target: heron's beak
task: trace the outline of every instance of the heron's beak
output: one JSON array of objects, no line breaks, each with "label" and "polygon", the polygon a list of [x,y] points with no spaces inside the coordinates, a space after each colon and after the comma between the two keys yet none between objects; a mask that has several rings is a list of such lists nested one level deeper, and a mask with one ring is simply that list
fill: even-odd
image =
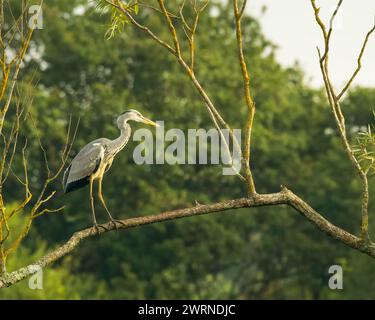
[{"label": "heron's beak", "polygon": [[145,117],[142,117],[143,123],[158,127],[159,127],[159,125],[153,121]]}]

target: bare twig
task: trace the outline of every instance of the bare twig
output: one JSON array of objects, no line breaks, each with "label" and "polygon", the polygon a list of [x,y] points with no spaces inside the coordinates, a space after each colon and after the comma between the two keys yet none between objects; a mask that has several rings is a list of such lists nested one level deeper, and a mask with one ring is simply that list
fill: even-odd
[{"label": "bare twig", "polygon": [[[141,6],[146,8],[151,9],[159,13],[162,13],[162,11],[158,8],[149,4],[139,1],[138,0],[138,4],[141,8]],[[181,18],[180,17],[170,12],[168,12],[168,15],[172,18],[177,19]]]},{"label": "bare twig", "polygon": [[370,37],[373,33],[375,30],[375,24],[374,22],[374,26],[370,29],[366,35],[359,54],[357,61],[357,67],[353,73],[351,77],[347,83],[341,91],[337,96],[337,99],[340,100],[341,98],[349,88],[360,71],[362,67],[362,58],[364,54],[366,47]]},{"label": "bare twig", "polygon": [[238,14],[239,19],[241,19],[243,15],[246,8],[247,0],[243,0],[243,2],[239,13]]},{"label": "bare twig", "polygon": [[202,7],[198,8],[195,2],[193,8],[193,9],[195,13],[194,21],[191,27],[187,22],[183,13],[184,5],[185,5],[185,1],[184,0],[180,6],[179,14],[183,25],[183,29],[185,33],[186,37],[188,41],[190,54],[190,68],[193,72],[194,68],[195,56],[195,36],[200,16],[207,6],[209,2],[210,1],[206,0],[203,4]]},{"label": "bare twig", "polygon": [[177,33],[173,23],[170,17],[166,8],[163,0],[158,0],[159,6],[164,16],[166,21],[173,40],[175,52],[178,59],[182,59],[180,45]]}]

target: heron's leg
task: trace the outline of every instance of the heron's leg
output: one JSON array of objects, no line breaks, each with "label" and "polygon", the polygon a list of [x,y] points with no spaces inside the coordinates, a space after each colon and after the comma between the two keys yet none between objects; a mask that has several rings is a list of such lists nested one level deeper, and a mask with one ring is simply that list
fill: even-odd
[{"label": "heron's leg", "polygon": [[99,177],[98,186],[98,196],[104,208],[112,221],[113,219],[113,218],[108,209],[105,202],[104,198],[102,194],[102,183],[103,177]]},{"label": "heron's leg", "polygon": [[92,212],[94,225],[97,225],[97,222],[95,212],[94,204],[93,189],[93,179],[94,178],[90,177],[90,200]]},{"label": "heron's leg", "polygon": [[[99,234],[99,226],[96,219],[94,203],[93,190],[93,181],[94,181],[93,177],[90,177],[90,200],[92,212],[93,218],[93,224],[98,234]],[[105,229],[104,226],[103,228]]]},{"label": "heron's leg", "polygon": [[111,221],[115,226],[117,228],[117,223],[123,224],[122,222],[113,218],[109,210],[108,209],[103,196],[102,191],[102,186],[103,176],[101,176],[99,177],[98,186],[98,196],[101,202],[109,217]]}]

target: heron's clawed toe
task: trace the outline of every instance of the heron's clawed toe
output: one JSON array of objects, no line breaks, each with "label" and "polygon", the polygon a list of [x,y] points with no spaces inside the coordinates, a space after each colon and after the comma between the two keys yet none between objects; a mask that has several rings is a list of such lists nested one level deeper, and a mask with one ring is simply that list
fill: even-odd
[{"label": "heron's clawed toe", "polygon": [[118,224],[122,225],[126,225],[120,220],[119,220],[111,218],[110,221],[110,223],[112,223],[116,229],[116,231],[119,227]]},{"label": "heron's clawed toe", "polygon": [[109,230],[102,225],[97,224],[99,223],[94,223],[93,227],[95,228],[97,236],[98,235],[100,234],[100,228],[104,229],[104,231],[108,231]]},{"label": "heron's clawed toe", "polygon": [[116,230],[118,230],[118,226],[116,220],[114,219],[110,219],[109,224],[113,224],[113,226],[114,226]]},{"label": "heron's clawed toe", "polygon": [[98,224],[97,223],[92,226],[96,229],[95,230],[97,235],[101,234],[100,233],[100,230],[98,229],[100,229]]},{"label": "heron's clawed toe", "polygon": [[116,222],[123,226],[125,226],[125,223],[121,220],[116,220]]}]

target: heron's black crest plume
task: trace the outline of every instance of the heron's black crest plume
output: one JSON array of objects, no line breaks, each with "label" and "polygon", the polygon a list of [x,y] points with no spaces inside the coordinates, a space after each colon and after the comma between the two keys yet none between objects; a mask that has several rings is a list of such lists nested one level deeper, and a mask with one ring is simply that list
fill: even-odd
[{"label": "heron's black crest plume", "polygon": [[137,114],[140,115],[141,115],[139,111],[133,109],[129,109],[125,111],[120,114],[119,116],[124,115],[124,114],[132,112]]}]

